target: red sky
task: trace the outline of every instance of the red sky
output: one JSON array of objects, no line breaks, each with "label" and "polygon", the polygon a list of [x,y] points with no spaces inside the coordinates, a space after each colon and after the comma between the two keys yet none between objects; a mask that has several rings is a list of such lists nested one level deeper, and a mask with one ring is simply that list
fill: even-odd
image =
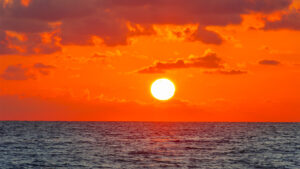
[{"label": "red sky", "polygon": [[[116,0],[0,0],[0,120],[58,120],[127,121],[300,121],[300,50],[299,46],[300,34],[300,0],[294,0],[134,0],[128,1]],[[155,79],[164,77],[171,79],[176,86],[175,96],[167,102],[156,101],[150,94],[150,85]]]}]

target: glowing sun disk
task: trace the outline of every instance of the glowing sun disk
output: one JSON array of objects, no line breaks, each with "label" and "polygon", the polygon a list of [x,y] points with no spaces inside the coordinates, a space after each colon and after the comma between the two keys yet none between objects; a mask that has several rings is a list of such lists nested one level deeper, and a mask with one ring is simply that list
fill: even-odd
[{"label": "glowing sun disk", "polygon": [[175,92],[175,86],[170,80],[165,78],[160,78],[162,79],[158,79],[152,83],[151,88],[151,93],[153,97],[159,100],[168,100],[173,97],[173,96]]}]

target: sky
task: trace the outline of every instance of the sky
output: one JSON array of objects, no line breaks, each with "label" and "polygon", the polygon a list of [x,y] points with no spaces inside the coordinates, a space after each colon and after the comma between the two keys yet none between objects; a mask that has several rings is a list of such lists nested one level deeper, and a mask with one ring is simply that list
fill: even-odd
[{"label": "sky", "polygon": [[[300,121],[300,50],[299,46],[300,34],[300,0],[151,0],[23,0],[0,0],[0,120],[84,121],[208,121],[213,122],[220,121],[275,122],[279,121],[288,122]],[[157,78],[168,78],[176,85],[176,92],[173,98],[167,101],[158,101],[151,96],[150,86]]]}]

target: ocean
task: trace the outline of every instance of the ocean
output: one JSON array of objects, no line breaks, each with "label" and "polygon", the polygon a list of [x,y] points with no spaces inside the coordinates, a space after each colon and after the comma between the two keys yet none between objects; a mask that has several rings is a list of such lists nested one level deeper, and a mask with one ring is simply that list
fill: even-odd
[{"label": "ocean", "polygon": [[134,168],[223,168],[229,169],[232,168],[240,169],[249,168],[268,168],[272,169],[281,168],[300,168],[300,123],[241,123],[189,122],[40,122],[2,121],[0,124],[0,169],[13,168],[13,169],[24,168],[123,168],[127,169]]}]

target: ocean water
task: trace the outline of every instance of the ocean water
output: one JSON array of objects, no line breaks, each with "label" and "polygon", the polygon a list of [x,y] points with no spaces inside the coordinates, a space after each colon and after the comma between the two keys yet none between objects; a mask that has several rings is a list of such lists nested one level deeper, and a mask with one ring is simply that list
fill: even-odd
[{"label": "ocean water", "polygon": [[0,168],[92,168],[197,168],[235,168],[239,169],[248,168],[300,168],[300,123],[190,123],[146,122],[0,122]]}]

